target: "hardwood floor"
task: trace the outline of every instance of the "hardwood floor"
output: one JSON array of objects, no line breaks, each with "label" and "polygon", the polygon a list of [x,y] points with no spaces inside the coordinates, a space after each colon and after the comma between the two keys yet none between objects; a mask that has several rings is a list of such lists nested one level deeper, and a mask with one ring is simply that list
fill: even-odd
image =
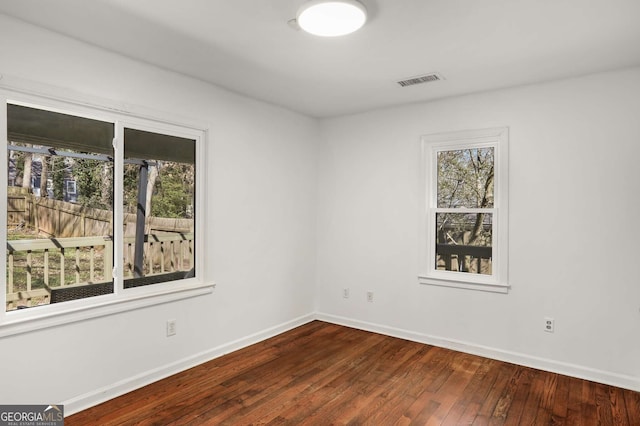
[{"label": "hardwood floor", "polygon": [[65,425],[200,425],[301,424],[438,425],[640,425],[640,393],[453,351],[322,322],[314,321],[278,336],[219,358],[66,418]]}]

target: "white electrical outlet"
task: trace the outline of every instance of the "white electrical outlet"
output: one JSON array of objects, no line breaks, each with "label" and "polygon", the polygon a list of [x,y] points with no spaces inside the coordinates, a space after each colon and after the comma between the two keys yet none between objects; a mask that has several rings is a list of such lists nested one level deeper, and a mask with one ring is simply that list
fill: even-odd
[{"label": "white electrical outlet", "polygon": [[166,331],[167,337],[171,336],[176,335],[176,320],[174,319],[170,319],[172,320],[167,320],[167,326]]},{"label": "white electrical outlet", "polygon": [[555,321],[553,318],[545,317],[544,320],[545,321],[544,326],[544,331],[548,332],[553,333],[555,328]]},{"label": "white electrical outlet", "polygon": [[374,301],[374,293],[372,292],[367,292],[367,301],[371,303]]},{"label": "white electrical outlet", "polygon": [[343,298],[349,298],[350,294],[349,288],[344,288],[343,291]]}]

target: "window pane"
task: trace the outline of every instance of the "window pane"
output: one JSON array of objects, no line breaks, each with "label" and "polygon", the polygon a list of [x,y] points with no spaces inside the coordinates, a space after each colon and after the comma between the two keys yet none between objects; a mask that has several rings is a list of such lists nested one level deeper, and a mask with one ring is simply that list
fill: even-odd
[{"label": "window pane", "polygon": [[7,310],[77,299],[113,292],[112,271],[113,260],[112,235],[113,209],[113,151],[110,144],[114,134],[114,124],[106,122],[16,105],[7,105],[8,150],[7,235],[7,275],[6,280]]},{"label": "window pane", "polygon": [[494,197],[494,147],[444,151],[438,151],[437,156],[437,207],[442,208],[456,208],[460,207],[475,208],[492,208]]},{"label": "window pane", "polygon": [[125,288],[134,287],[194,277],[195,273],[194,233],[195,221],[195,140],[126,128],[125,133],[124,198],[125,203],[124,220],[124,244]]},{"label": "window pane", "polygon": [[468,214],[462,213],[436,213],[436,269],[443,270],[475,273],[492,275],[492,222],[493,218],[491,213]]}]

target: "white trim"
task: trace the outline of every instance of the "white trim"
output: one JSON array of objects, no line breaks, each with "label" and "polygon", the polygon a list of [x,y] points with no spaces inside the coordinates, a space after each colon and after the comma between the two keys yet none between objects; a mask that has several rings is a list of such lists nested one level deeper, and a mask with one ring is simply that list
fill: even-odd
[{"label": "white trim", "polygon": [[468,342],[451,339],[388,326],[324,313],[316,313],[316,319],[322,321],[386,335],[416,342],[440,347],[528,367],[587,380],[640,392],[640,377],[615,373],[574,364],[529,355],[521,353],[503,350]]},{"label": "white trim", "polygon": [[259,342],[263,341],[310,322],[317,320],[426,344],[542,370],[632,390],[640,392],[640,378],[591,368],[582,366],[489,347],[472,343],[425,334],[417,332],[320,312],[316,312],[304,315],[201,352],[144,372],[127,379],[118,381],[64,401],[65,411],[68,415],[73,414],[188,369]]},{"label": "white trim", "polygon": [[[3,261],[0,261],[0,276],[3,283],[0,293],[0,324],[3,323],[6,317],[6,309],[7,291],[8,283],[6,282],[7,272],[7,253],[6,249],[7,217],[8,189],[8,172],[6,173],[0,173],[0,200],[4,200],[5,207],[0,208],[0,222],[5,229],[4,232],[4,240],[0,248],[0,257]],[[8,152],[6,148],[9,144],[8,138],[7,119],[0,119],[0,164],[8,165]],[[7,117],[7,102],[0,102],[0,117]],[[3,99],[1,92],[0,99]],[[0,236],[0,241],[3,240]]]},{"label": "white trim", "polygon": [[485,282],[472,282],[471,280],[461,281],[458,276],[447,277],[445,274],[455,274],[455,272],[441,271],[443,272],[436,277],[419,275],[418,278],[420,284],[424,284],[472,290],[476,290],[499,293],[508,293],[509,286],[489,283]]},{"label": "white trim", "polygon": [[[70,195],[76,195],[77,193],[77,185],[76,180],[67,180],[65,181],[64,181],[66,185],[66,193]],[[71,190],[70,188],[71,186]]]},{"label": "white trim", "polygon": [[[210,127],[208,123],[188,117],[181,116],[162,110],[157,110],[146,106],[129,104],[110,99],[82,93],[67,87],[61,87],[9,75],[0,74],[0,95],[4,94],[10,98],[14,95],[18,95],[22,98],[30,99],[38,105],[54,108],[54,105],[66,104],[73,105],[72,114],[104,121],[110,121],[103,119],[105,114],[109,116],[115,115],[131,117],[186,127],[196,130],[205,130]],[[102,118],[94,115],[79,115],[83,111],[101,112]],[[46,101],[51,101],[52,105]]]},{"label": "white trim", "polygon": [[[120,160],[120,169],[115,171],[116,175],[117,194],[116,205],[123,205],[123,165],[125,146],[124,130],[125,128],[157,133],[179,137],[195,141],[195,186],[196,190],[195,215],[195,235],[196,277],[204,277],[204,264],[205,240],[204,236],[205,222],[205,176],[207,167],[205,161],[205,150],[206,130],[194,129],[170,123],[151,122],[147,119],[139,119],[135,117],[130,117],[116,122],[117,147],[116,157]],[[124,228],[123,216],[116,213],[114,235],[122,240]],[[123,272],[125,266],[121,264],[123,257],[123,247],[120,243],[116,248],[117,253],[113,263]],[[127,289],[125,293],[130,294],[138,292],[145,292],[144,287]],[[113,288],[123,290],[123,281]],[[172,287],[176,282],[171,282]]]},{"label": "white trim", "polygon": [[[122,297],[118,298],[116,294],[111,294],[66,302],[55,307],[60,309],[44,311],[45,306],[26,310],[6,312],[4,322],[0,327],[0,338],[4,337],[48,328],[100,317],[107,316],[155,305],[172,302],[184,299],[211,294],[216,285],[215,283],[199,284],[170,289],[161,289],[161,291],[151,292],[142,295]],[[17,314],[35,313],[38,315],[23,315],[17,316]],[[13,320],[10,316],[16,316]]]},{"label": "white trim", "polygon": [[157,381],[227,354],[271,338],[307,323],[315,320],[315,314],[307,314],[238,339],[176,361],[166,365],[143,372],[131,378],[125,379],[62,402],[65,407],[65,415],[70,415],[109,400]]},{"label": "white trim", "polygon": [[[114,124],[114,138],[113,142],[114,154],[114,181],[113,186],[114,196],[113,227],[112,232],[114,241],[123,241],[124,225],[124,215],[115,211],[115,206],[124,206],[124,127],[121,120],[116,120]],[[113,288],[116,295],[123,293],[124,287],[123,275],[124,273],[124,244],[113,244],[113,257],[112,261],[113,269]]]},{"label": "white trim", "polygon": [[[420,236],[420,271],[418,275],[418,283],[425,284],[502,293],[507,293],[509,288],[508,273],[508,127],[502,127],[425,135],[421,137],[421,187]],[[493,245],[493,262],[492,275],[487,275],[435,270],[435,215],[440,212],[467,213],[487,212],[493,214]],[[492,208],[481,209],[477,208],[437,208],[437,180],[434,175],[437,168],[437,152],[467,148],[470,147],[477,148],[494,147],[494,204]]]}]

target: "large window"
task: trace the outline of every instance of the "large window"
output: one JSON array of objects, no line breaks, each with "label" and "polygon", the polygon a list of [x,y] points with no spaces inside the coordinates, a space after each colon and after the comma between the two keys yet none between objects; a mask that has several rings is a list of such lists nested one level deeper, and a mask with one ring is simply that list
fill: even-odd
[{"label": "large window", "polygon": [[508,136],[507,129],[501,128],[425,136],[422,140],[423,145],[425,176],[425,213],[424,246],[420,280],[424,283],[503,292],[507,290],[507,218]]},{"label": "large window", "polygon": [[94,304],[103,305],[188,290],[202,285],[200,261],[202,242],[197,240],[201,171],[198,165],[204,134],[202,130],[48,100],[16,96],[3,98],[2,115],[4,177],[4,218],[6,222],[3,272],[6,279],[2,298],[5,308],[0,316],[0,326],[22,316],[31,318],[64,311],[64,306],[89,308]]}]

